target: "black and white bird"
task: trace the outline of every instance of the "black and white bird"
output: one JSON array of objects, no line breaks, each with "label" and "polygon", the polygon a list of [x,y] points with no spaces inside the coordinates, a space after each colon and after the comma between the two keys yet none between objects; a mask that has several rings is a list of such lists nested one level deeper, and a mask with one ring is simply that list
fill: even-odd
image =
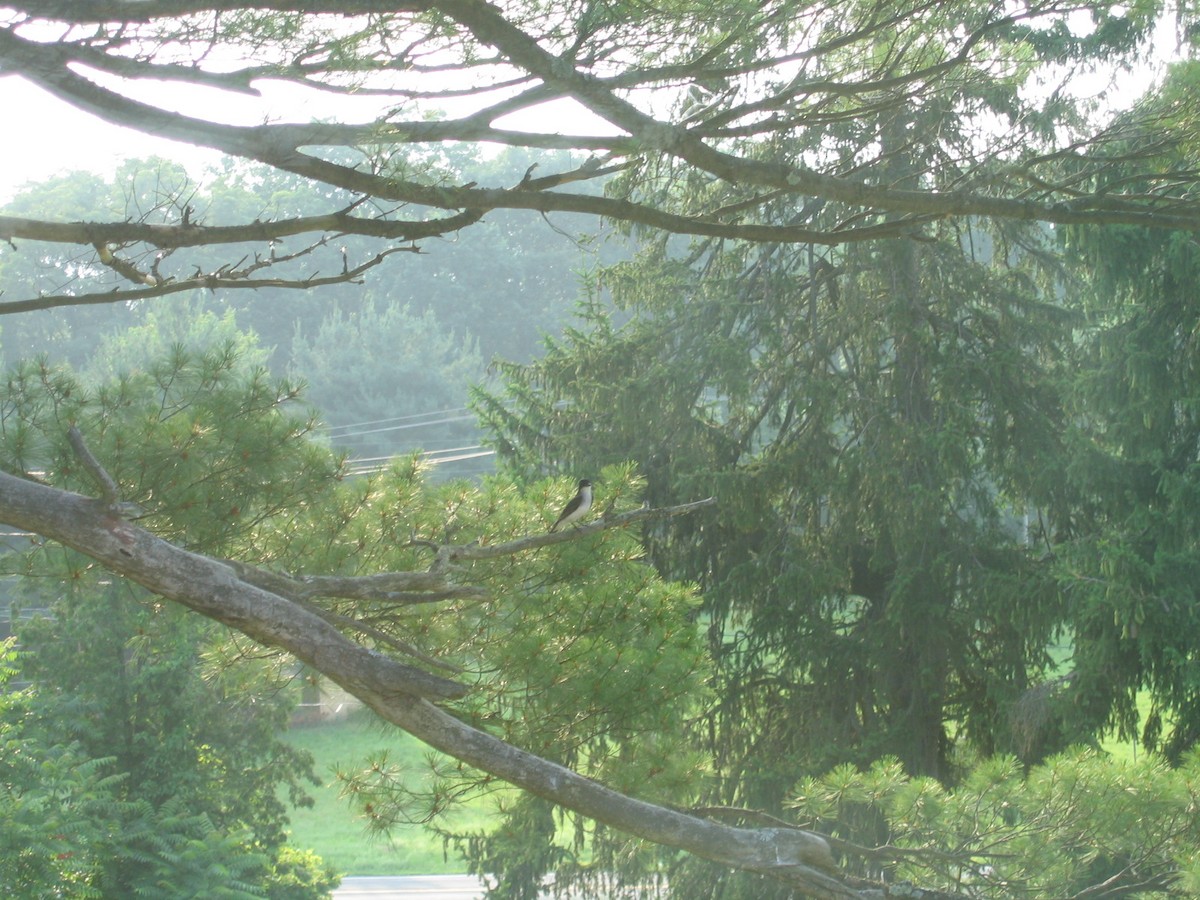
[{"label": "black and white bird", "polygon": [[578,490],[574,497],[569,501],[554,524],[550,527],[550,532],[554,532],[561,526],[573,524],[583,517],[590,509],[592,501],[592,483],[586,479],[581,479],[578,483]]}]

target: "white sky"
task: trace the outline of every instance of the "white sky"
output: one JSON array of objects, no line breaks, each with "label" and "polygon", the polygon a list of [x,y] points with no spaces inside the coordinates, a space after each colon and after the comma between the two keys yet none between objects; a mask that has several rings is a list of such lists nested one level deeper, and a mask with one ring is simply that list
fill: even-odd
[{"label": "white sky", "polygon": [[[109,176],[123,160],[159,156],[183,163],[195,175],[223,159],[218,152],[148,135],[136,130],[114,126],[97,117],[81,111],[15,76],[0,77],[0,120],[8,126],[0,133],[0,205],[10,200],[26,185],[71,171],[82,170]],[[122,93],[194,116],[249,126],[265,120],[307,122],[321,119],[365,123],[373,122],[382,110],[379,98],[353,99],[268,81],[258,83],[262,98],[172,84],[123,85]],[[579,134],[614,133],[613,127],[571,101],[560,101],[497,121],[508,128],[545,130],[547,121],[555,123],[553,130]],[[419,109],[410,117],[420,119]]]},{"label": "white sky", "polygon": [[0,139],[0,203],[8,202],[26,183],[37,182],[77,168],[107,175],[126,157],[156,154],[175,157],[190,156],[189,164],[217,160],[217,155],[164,140],[151,138],[129,130],[116,128],[79,111],[14,76],[0,78],[0,116],[7,125]]},{"label": "white sky", "polygon": [[[10,199],[25,185],[78,169],[108,175],[125,159],[160,156],[181,162],[194,172],[221,161],[218,152],[148,135],[135,130],[115,126],[80,110],[15,76],[0,77],[0,117],[9,126],[0,137],[0,204]],[[210,115],[232,124],[253,124],[264,120],[305,122],[321,117],[370,122],[379,104],[355,104],[352,100],[311,92],[308,100],[298,101],[296,89],[263,83],[264,98],[258,98],[175,84],[148,83],[133,89],[126,85],[121,92],[170,108],[196,115]]]}]

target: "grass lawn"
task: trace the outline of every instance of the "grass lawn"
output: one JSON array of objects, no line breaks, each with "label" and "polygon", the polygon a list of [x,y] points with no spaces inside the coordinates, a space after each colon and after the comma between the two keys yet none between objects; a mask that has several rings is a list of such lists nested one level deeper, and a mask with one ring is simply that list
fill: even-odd
[{"label": "grass lawn", "polygon": [[[347,799],[339,797],[340,787],[334,776],[335,769],[353,770],[362,766],[369,755],[386,747],[393,764],[410,763],[418,771],[428,750],[420,742],[396,729],[383,730],[369,713],[361,712],[335,723],[292,728],[285,737],[291,744],[314,754],[314,769],[323,785],[308,790],[316,805],[308,809],[294,809],[291,814],[292,843],[295,847],[313,850],[342,875],[391,875],[461,873],[466,867],[451,850],[447,860],[440,839],[426,833],[420,825],[397,827],[389,838],[367,834],[364,821],[356,817]],[[477,815],[481,824],[487,817],[487,807],[481,808]]]}]

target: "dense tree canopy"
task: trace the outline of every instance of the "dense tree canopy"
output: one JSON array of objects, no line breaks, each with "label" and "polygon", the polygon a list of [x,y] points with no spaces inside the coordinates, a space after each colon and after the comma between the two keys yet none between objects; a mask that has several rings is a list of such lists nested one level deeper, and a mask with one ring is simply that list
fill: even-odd
[{"label": "dense tree canopy", "polygon": [[[605,829],[694,853],[722,874],[663,857],[676,888],[723,897],[764,896],[761,877],[813,897],[880,896],[900,866],[864,846],[816,836],[839,781],[794,783],[833,762],[897,756],[910,773],[952,778],[969,770],[955,752],[1023,751],[1031,761],[1070,737],[1125,723],[1140,688],[1154,687],[1159,722],[1180,715],[1168,749],[1188,747],[1195,664],[1190,652],[1194,443],[1189,382],[1191,234],[1199,230],[1189,69],[1181,65],[1156,100],[1114,116],[1071,92],[1080,74],[1120,72],[1141,57],[1166,4],[925,2],[581,4],[279,0],[257,3],[104,0],[7,4],[0,13],[0,67],[107,121],[216,149],[265,167],[281,202],[198,208],[178,190],[147,208],[100,208],[82,222],[33,210],[0,217],[7,261],[45,243],[56,245],[65,280],[5,288],[0,314],[262,288],[344,288],[438,236],[495,223],[502,210],[603,216],[643,243],[640,257],[597,274],[591,319],[531,370],[509,369],[510,401],[485,403],[505,452],[527,477],[427,489],[410,461],[369,482],[346,482],[334,459],[306,448],[312,500],[281,500],[306,482],[274,478],[278,448],[269,440],[228,448],[246,426],[210,408],[207,393],[172,406],[172,365],[85,389],[44,361],[17,369],[3,411],[0,518],[329,675],[377,712],[460,761],[445,792],[487,791],[496,777],[528,791],[491,836],[455,835],[519,897],[559,862],[558,828],[614,868],[634,852]],[[240,98],[284,88],[377,103],[368,120],[226,122],[147,89],[155,82]],[[1017,747],[1007,716],[1019,695],[1049,672],[1048,641],[1068,630],[1078,641],[1075,715],[1056,717],[1064,732]],[[1139,250],[1090,310],[1057,266],[1052,240],[1065,232],[1099,255],[1115,234]],[[866,836],[922,835],[893,798],[937,791],[880,764],[859,794]],[[540,476],[566,467],[597,474],[604,491],[596,521],[559,534],[541,534],[569,488]],[[513,146],[530,155],[523,173],[471,175],[444,162],[444,145]],[[1153,889],[1172,887],[1188,862],[1186,830],[1145,833]],[[251,386],[260,423],[286,445],[300,428],[287,412],[295,394],[257,375]],[[1143,890],[1121,849],[1080,876],[1079,892]],[[968,845],[938,889],[1004,894]],[[709,739],[711,769],[677,750],[686,724]],[[718,672],[705,698],[697,623],[708,627]],[[1092,353],[1126,367],[1072,382],[1071,366]],[[168,414],[125,418],[139,386]],[[835,868],[831,850],[867,861],[864,883]],[[1163,778],[1164,803],[1187,805],[1180,779]],[[373,297],[353,305],[386,320],[389,305]],[[807,810],[803,824],[778,821],[786,802]],[[689,588],[662,578],[694,580],[705,592],[700,611]],[[1132,409],[1089,402],[1118,393]],[[138,474],[147,464],[162,478],[154,489]],[[978,777],[1008,784],[1008,767]]]}]

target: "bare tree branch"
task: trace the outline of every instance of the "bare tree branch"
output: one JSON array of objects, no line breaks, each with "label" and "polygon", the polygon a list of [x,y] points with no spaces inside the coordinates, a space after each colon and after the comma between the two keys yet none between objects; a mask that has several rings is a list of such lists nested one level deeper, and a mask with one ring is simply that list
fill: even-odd
[{"label": "bare tree branch", "polygon": [[598,520],[553,533],[535,534],[495,544],[443,544],[421,541],[431,552],[434,560],[427,571],[386,572],[363,576],[308,575],[296,576],[284,575],[229,561],[251,583],[292,599],[305,600],[320,596],[356,600],[375,600],[402,605],[420,604],[460,599],[477,600],[490,598],[490,593],[481,586],[457,583],[452,580],[456,562],[510,557],[531,550],[575,540],[611,529],[622,528],[638,523],[678,517],[715,504],[715,497],[674,506],[655,508],[645,507],[603,517]]},{"label": "bare tree branch", "polygon": [[0,302],[0,315],[70,306],[119,303],[143,300],[196,290],[284,288],[291,289],[312,289],[335,284],[360,283],[362,274],[380,264],[389,256],[398,252],[419,252],[415,247],[395,247],[382,252],[366,262],[332,276],[312,276],[300,279],[272,278],[254,278],[235,273],[200,274],[182,280],[166,280],[139,290],[114,289],[106,292],[74,295],[50,295],[18,301]]},{"label": "bare tree branch", "polygon": [[[962,146],[919,189],[878,182],[878,160],[866,157],[850,167],[802,154],[762,156],[764,143],[880,114],[933,85],[969,96],[1003,65],[1006,34],[1062,19],[1073,6],[1050,0],[987,12],[941,35],[936,49],[903,21],[936,17],[941,4],[918,0],[843,13],[834,3],[822,13],[838,26],[824,31],[815,22],[769,52],[743,52],[759,33],[784,24],[788,6],[771,2],[740,12],[737,23],[711,42],[676,33],[676,51],[615,62],[616,48],[663,48],[667,14],[646,10],[644,23],[572,21],[478,0],[423,0],[419,2],[284,0],[261,2],[147,0],[134,4],[111,1],[85,5],[60,2],[10,4],[12,23],[0,26],[0,67],[111,123],[211,148],[369,197],[453,213],[410,224],[349,214],[210,228],[119,223],[52,223],[0,218],[0,236],[114,247],[135,239],[163,247],[273,240],[284,234],[358,234],[409,241],[467,226],[494,208],[581,213],[680,234],[763,242],[836,244],[898,236],[915,237],[940,218],[981,216],[1069,225],[1129,224],[1200,231],[1199,173],[1153,169],[1166,144],[1142,143],[1143,179],[1104,184],[1110,133],[1080,133],[1063,146],[1026,147],[1024,127],[973,148]],[[75,64],[137,80],[155,78],[252,93],[263,79],[283,80],[321,90],[437,100],[477,97],[477,109],[455,117],[399,119],[389,111],[371,123],[271,123],[237,126],[201,119],[140,101],[88,78]],[[507,187],[429,183],[331,161],[319,148],[403,148],[461,141],[593,153],[597,162]],[[275,57],[220,71],[205,67],[212,27],[226,15],[246,9],[312,18],[313,28],[276,50]],[[688,206],[649,192],[608,196],[563,190],[563,186],[630,171],[633,183],[654,183],[640,168],[697,177],[736,189],[740,197],[717,191],[710,206]],[[609,124],[611,133],[571,135],[551,121],[544,128],[503,128],[504,118],[552,99],[570,99]],[[635,101],[638,91],[676,91],[694,87],[707,105],[672,116],[649,112]],[[143,25],[177,30],[178,47],[191,48],[195,59],[157,58],[148,35],[133,53],[130,39]],[[792,198],[798,208],[817,198],[826,204],[821,221],[777,225],[767,212]],[[67,32],[59,41],[34,40],[22,24],[45,20],[98,27]],[[354,66],[337,62],[336,41],[362,38]],[[426,81],[433,73],[488,71],[485,79]],[[886,53],[855,53],[892,33],[904,34]],[[417,16],[441,14],[455,27],[430,31]],[[344,22],[344,37],[334,37],[315,22]],[[773,86],[754,92],[737,79],[757,79]],[[1138,137],[1137,128],[1115,133],[1120,141]],[[137,282],[137,269],[122,275]]]},{"label": "bare tree branch", "polygon": [[120,500],[120,493],[117,483],[99,462],[87,446],[77,426],[73,425],[67,431],[68,440],[84,468],[93,478],[101,489],[102,499],[108,508],[115,513]]},{"label": "bare tree branch", "polygon": [[9,216],[0,216],[0,240],[23,239],[72,244],[125,244],[139,242],[162,248],[177,248],[253,242],[265,243],[303,234],[323,234],[360,235],[398,241],[415,241],[453,233],[479,221],[484,213],[476,209],[441,218],[424,221],[408,221],[353,216],[346,210],[319,216],[300,217],[230,226],[212,226],[200,224],[155,224],[144,222],[87,222],[59,223]]},{"label": "bare tree branch", "polygon": [[561,531],[531,535],[493,545],[472,544],[451,546],[440,548],[448,561],[490,559],[508,556],[528,550],[573,540],[612,528],[617,528],[644,521],[654,521],[688,514],[716,503],[715,498],[709,498],[669,507],[652,508],[648,506],[612,515],[606,515],[595,521],[566,528]]}]

